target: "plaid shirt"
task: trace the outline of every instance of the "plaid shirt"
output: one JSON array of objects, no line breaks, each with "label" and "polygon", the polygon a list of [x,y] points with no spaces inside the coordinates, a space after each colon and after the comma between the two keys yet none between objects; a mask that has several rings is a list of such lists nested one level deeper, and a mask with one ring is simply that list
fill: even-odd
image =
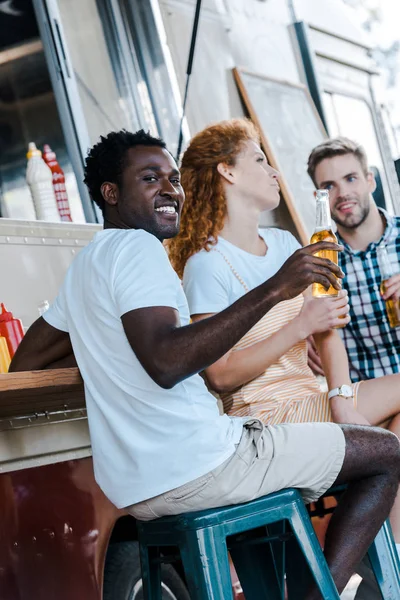
[{"label": "plaid shirt", "polygon": [[344,285],[348,292],[349,298],[351,322],[340,331],[349,356],[351,379],[354,381],[379,377],[400,372],[400,328],[391,329],[389,325],[385,303],[381,298],[380,291],[381,277],[377,259],[377,247],[383,240],[387,248],[390,260],[393,267],[393,274],[400,271],[400,217],[390,216],[386,211],[379,209],[386,219],[387,225],[381,240],[376,243],[371,243],[365,251],[353,251],[337,233],[340,243],[344,245],[345,250],[339,254],[339,264],[345,274]]}]

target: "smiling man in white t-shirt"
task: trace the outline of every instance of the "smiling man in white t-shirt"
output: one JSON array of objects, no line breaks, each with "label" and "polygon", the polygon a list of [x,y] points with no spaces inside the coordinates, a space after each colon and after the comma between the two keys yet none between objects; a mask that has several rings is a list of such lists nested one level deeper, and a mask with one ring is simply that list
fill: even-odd
[{"label": "smiling man in white t-shirt", "polygon": [[340,504],[331,522],[324,551],[337,586],[341,591],[391,509],[399,485],[400,469],[399,443],[395,436],[382,430],[322,423],[263,427],[259,420],[244,421],[219,414],[215,398],[208,391],[198,373],[224,355],[264,314],[279,302],[298,295],[313,282],[339,287],[335,276],[343,276],[337,266],[312,254],[333,245],[324,243],[296,251],[274,276],[210,319],[189,325],[189,309],[179,280],[172,268],[161,241],[177,234],[184,197],[177,165],[162,141],[141,131],[134,134],[123,131],[111,133],[91,149],[86,162],[85,181],[92,197],[104,213],[104,228],[79,254],[70,267],[55,303],[28,331],[13,360],[11,370],[31,370],[67,366],[75,358],[84,380],[96,481],[114,504],[128,509],[136,518],[146,519],[246,501],[286,487],[299,488],[306,502],[317,499],[332,483],[351,482],[345,503]]}]

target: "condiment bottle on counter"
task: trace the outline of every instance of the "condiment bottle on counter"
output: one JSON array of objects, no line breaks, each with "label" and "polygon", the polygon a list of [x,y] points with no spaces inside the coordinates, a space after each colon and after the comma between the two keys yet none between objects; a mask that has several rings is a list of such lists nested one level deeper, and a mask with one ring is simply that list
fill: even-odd
[{"label": "condiment bottle on counter", "polygon": [[0,336],[0,373],[7,373],[8,371],[11,360],[10,355],[7,344],[6,338],[2,336]]},{"label": "condiment bottle on counter", "polygon": [[14,318],[12,313],[6,310],[5,306],[2,302],[0,305],[1,309],[0,316],[0,335],[4,337],[6,340],[11,359],[13,357],[19,344],[24,336],[24,332],[21,320]]},{"label": "condiment bottle on counter", "polygon": [[53,185],[53,176],[51,170],[43,160],[41,151],[37,149],[34,143],[30,141],[27,155],[28,161],[26,175],[26,180],[30,189],[35,208],[36,215],[37,219],[48,221],[59,222],[60,218],[57,207]]},{"label": "condiment bottle on counter", "polygon": [[43,159],[50,169],[52,173],[52,179],[55,195],[57,206],[61,221],[71,222],[72,221],[65,182],[65,176],[63,171],[57,160],[55,152],[51,150],[50,146],[46,144],[43,148]]}]

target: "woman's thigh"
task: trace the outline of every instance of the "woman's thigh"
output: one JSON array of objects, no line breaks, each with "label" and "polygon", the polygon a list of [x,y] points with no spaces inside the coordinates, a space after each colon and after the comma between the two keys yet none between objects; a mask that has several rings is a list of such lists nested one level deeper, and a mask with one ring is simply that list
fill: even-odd
[{"label": "woman's thigh", "polygon": [[389,420],[400,413],[400,373],[383,377],[365,381],[359,386],[358,395],[357,410],[373,425],[382,425]]}]

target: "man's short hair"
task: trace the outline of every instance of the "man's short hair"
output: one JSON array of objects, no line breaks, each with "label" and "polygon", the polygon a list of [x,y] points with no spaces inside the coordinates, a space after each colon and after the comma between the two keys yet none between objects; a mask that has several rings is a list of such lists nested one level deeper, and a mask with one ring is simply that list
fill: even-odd
[{"label": "man's short hair", "polygon": [[355,156],[359,162],[365,175],[369,172],[367,156],[363,147],[359,144],[345,137],[339,137],[326,140],[314,148],[311,153],[308,160],[308,173],[316,187],[315,172],[318,165],[320,163],[325,159],[348,154],[351,154]]},{"label": "man's short hair", "polygon": [[85,163],[84,176],[84,182],[88,188],[91,198],[99,207],[104,212],[105,202],[101,192],[101,185],[105,182],[115,183],[120,186],[123,171],[125,167],[125,157],[128,150],[137,146],[154,146],[166,149],[166,144],[162,139],[152,136],[142,129],[134,133],[123,130],[116,132],[111,132],[106,136],[101,136],[100,141],[89,150]]}]

